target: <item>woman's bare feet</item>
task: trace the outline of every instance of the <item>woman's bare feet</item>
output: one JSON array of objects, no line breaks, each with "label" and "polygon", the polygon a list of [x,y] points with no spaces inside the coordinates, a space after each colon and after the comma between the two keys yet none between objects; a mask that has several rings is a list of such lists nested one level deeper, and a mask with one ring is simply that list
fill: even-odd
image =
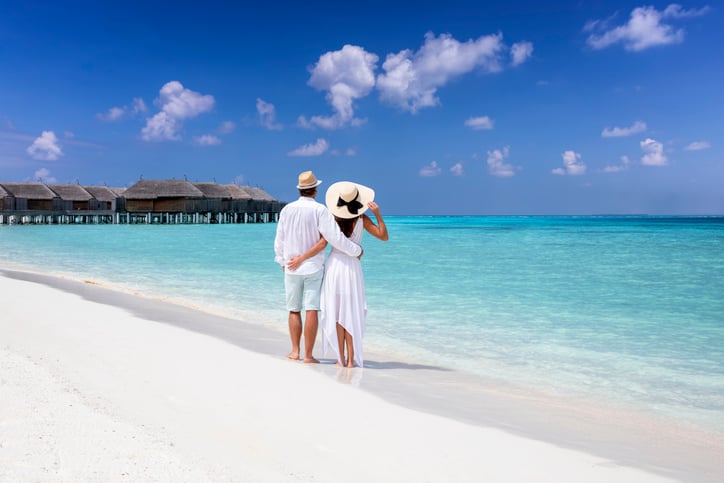
[{"label": "woman's bare feet", "polygon": [[291,351],[286,357],[291,360],[299,360],[300,358],[299,353],[297,352]]},{"label": "woman's bare feet", "polygon": [[305,357],[303,361],[303,363],[308,364],[315,364],[320,362],[320,361],[313,357]]}]

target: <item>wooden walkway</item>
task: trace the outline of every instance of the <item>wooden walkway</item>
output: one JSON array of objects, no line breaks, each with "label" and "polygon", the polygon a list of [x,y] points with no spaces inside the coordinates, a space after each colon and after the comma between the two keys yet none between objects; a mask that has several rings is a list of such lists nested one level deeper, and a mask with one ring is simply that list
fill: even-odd
[{"label": "wooden walkway", "polygon": [[163,213],[155,212],[143,213],[115,212],[110,210],[104,211],[84,211],[66,212],[26,210],[22,211],[0,211],[0,224],[15,225],[37,224],[41,225],[54,224],[228,224],[251,223],[268,223],[278,221],[279,212],[255,212],[251,213],[243,212],[209,213]]}]

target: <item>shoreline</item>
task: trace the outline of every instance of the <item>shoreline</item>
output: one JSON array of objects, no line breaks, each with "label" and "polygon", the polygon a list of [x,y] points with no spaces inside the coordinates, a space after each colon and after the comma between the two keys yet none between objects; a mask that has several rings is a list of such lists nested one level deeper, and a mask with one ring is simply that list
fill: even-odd
[{"label": "shoreline", "polygon": [[[586,406],[584,401],[571,401],[509,387],[443,368],[394,360],[384,355],[369,352],[365,368],[340,371],[327,358],[318,366],[289,363],[284,365],[303,367],[323,378],[329,387],[352,385],[376,399],[432,417],[488,430],[504,431],[512,437],[554,445],[562,451],[581,451],[599,458],[605,458],[612,465],[623,468],[636,468],[658,475],[689,481],[718,481],[724,473],[724,466],[717,460],[724,445],[718,435],[692,431],[688,428],[668,425],[645,415],[636,419],[613,408]],[[156,322],[206,336],[256,354],[272,364],[280,360],[288,342],[283,332],[160,300],[112,290],[95,282],[72,280],[42,273],[0,269],[0,278],[21,283],[31,283],[81,297],[83,302],[121,309],[135,319]]]}]

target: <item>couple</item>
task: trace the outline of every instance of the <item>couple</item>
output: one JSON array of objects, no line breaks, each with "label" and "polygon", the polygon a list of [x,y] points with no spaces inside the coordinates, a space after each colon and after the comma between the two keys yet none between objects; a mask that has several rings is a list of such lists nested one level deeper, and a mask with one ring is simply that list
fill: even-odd
[{"label": "couple", "polygon": [[[285,286],[289,328],[292,350],[287,357],[294,360],[300,359],[300,340],[304,331],[304,363],[319,363],[312,355],[318,327],[318,312],[322,309],[322,325],[324,353],[330,348],[335,352],[338,365],[349,367],[363,366],[362,340],[366,321],[366,302],[364,282],[360,261],[363,251],[360,245],[363,229],[383,241],[389,239],[386,226],[374,198],[374,190],[349,181],[335,183],[327,190],[325,199],[327,207],[315,201],[319,185],[323,182],[317,179],[310,170],[300,174],[298,180],[299,199],[285,206],[280,213],[274,245],[276,262],[280,264],[285,274]],[[328,242],[333,246],[325,269],[323,252]],[[368,208],[375,214],[377,224],[364,213]],[[301,315],[302,309],[306,311],[304,328]]]}]

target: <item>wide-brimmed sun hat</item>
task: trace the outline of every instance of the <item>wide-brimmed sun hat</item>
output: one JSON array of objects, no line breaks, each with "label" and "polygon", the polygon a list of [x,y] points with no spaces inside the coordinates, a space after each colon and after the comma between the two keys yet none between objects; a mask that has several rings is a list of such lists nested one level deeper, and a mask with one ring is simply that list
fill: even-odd
[{"label": "wide-brimmed sun hat", "polygon": [[333,184],[327,189],[325,201],[327,207],[332,214],[340,218],[354,218],[364,213],[368,208],[368,203],[374,200],[375,193],[373,189],[360,184],[347,181],[341,181]]},{"label": "wide-brimmed sun hat", "polygon": [[312,171],[306,171],[299,174],[297,189],[310,189],[318,186],[323,182],[320,180],[318,180]]}]

